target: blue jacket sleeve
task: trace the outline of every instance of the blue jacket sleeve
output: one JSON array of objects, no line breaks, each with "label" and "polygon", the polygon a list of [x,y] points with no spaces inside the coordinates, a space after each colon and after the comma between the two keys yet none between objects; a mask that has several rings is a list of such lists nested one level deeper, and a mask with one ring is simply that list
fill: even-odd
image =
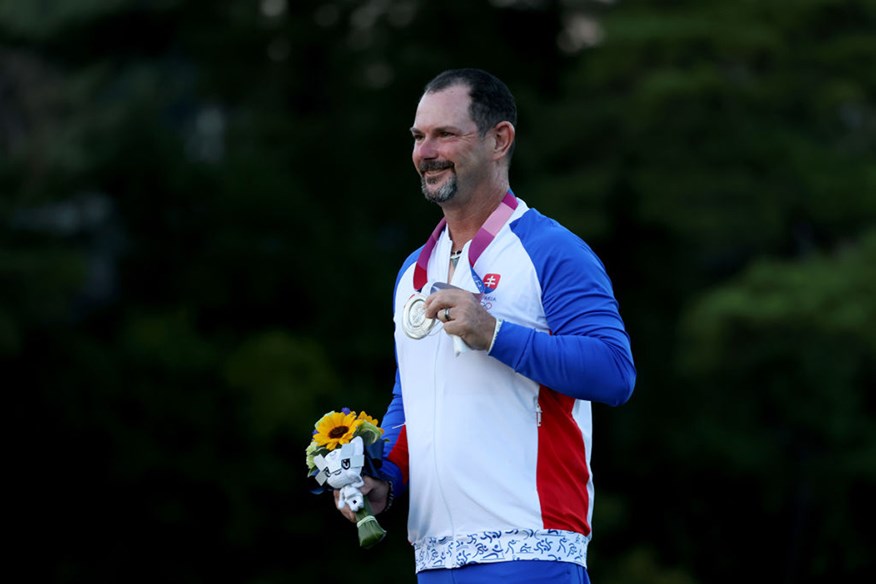
[{"label": "blue jacket sleeve", "polygon": [[[406,487],[406,482],[400,467],[390,460],[389,456],[393,449],[397,446],[401,431],[405,423],[404,408],[399,375],[397,370],[392,393],[392,397],[382,421],[381,426],[384,430],[384,438],[388,441],[384,450],[384,457],[381,472],[385,479],[392,482],[393,494],[398,495],[403,493]],[[402,445],[404,450],[406,450],[406,445]]]},{"label": "blue jacket sleeve", "polygon": [[[396,368],[395,378],[392,390],[392,397],[383,418],[381,426],[384,430],[384,438],[388,440],[384,452],[384,458],[381,470],[384,478],[392,482],[393,493],[397,495],[403,492],[407,484],[406,469],[404,470],[389,457],[394,448],[398,450],[393,458],[397,460],[403,460],[406,466],[407,448],[406,440],[401,445],[399,442],[405,422],[404,406],[399,372]],[[401,277],[418,256],[420,248],[411,253],[404,262],[396,277],[394,287],[393,298],[398,287]],[[396,309],[393,301],[393,311]]]},{"label": "blue jacket sleeve", "polygon": [[540,225],[535,236],[527,236],[525,229],[521,237],[534,264],[542,290],[542,304],[550,332],[546,333],[508,321],[504,321],[489,354],[536,382],[571,397],[616,406],[624,403],[630,398],[635,384],[636,374],[630,343],[609,278],[602,263],[585,242],[548,219],[549,226]]}]

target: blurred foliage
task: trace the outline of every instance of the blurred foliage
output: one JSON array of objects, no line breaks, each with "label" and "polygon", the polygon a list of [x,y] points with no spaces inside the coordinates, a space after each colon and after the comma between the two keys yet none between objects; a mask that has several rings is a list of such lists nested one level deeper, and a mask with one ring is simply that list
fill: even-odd
[{"label": "blurred foliage", "polygon": [[303,455],[315,421],[327,410],[348,406],[381,416],[394,375],[390,294],[399,262],[424,241],[441,214],[422,199],[410,160],[409,128],[423,84],[445,67],[478,66],[494,71],[515,90],[521,115],[511,185],[527,203],[561,220],[591,244],[605,261],[632,338],[640,378],[632,401],[618,410],[595,406],[597,499],[589,561],[593,582],[686,584],[735,582],[741,567],[759,580],[806,584],[823,581],[870,582],[875,576],[867,497],[875,487],[876,299],[876,4],[871,0],[616,0],[401,0],[154,0],[0,1],[0,353],[13,423],[12,522],[30,580],[53,582],[346,582],[343,558],[362,582],[413,582],[413,556],[405,537],[405,501],[381,520],[390,538],[368,553],[355,547],[355,530],[325,501],[310,495]]},{"label": "blurred foliage", "polygon": [[[786,570],[797,578],[804,557],[810,574],[829,579],[833,573],[861,574],[872,559],[871,544],[866,538],[849,537],[850,528],[861,522],[853,509],[864,509],[876,483],[876,428],[869,414],[876,406],[871,390],[876,384],[876,329],[863,323],[876,323],[876,229],[852,246],[842,247],[829,254],[811,255],[797,262],[756,259],[743,274],[706,295],[688,309],[681,322],[683,337],[679,368],[700,391],[685,403],[684,434],[697,436],[695,443],[678,435],[676,449],[687,462],[722,477],[723,488],[736,493],[757,493],[756,497],[744,495],[710,511],[708,521],[729,524],[747,509],[762,516],[784,518],[772,526],[762,525],[751,541],[786,541]],[[813,529],[824,534],[825,540],[811,538]],[[735,564],[727,558],[726,570]],[[746,525],[737,536],[745,537]]]}]

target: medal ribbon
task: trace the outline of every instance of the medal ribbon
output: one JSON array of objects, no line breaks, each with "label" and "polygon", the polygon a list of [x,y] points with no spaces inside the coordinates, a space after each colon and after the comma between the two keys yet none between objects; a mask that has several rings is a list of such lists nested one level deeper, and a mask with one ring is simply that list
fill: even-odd
[{"label": "medal ribbon", "polygon": [[[485,292],[485,287],[482,280],[474,270],[473,266],[482,253],[495,237],[501,228],[509,219],[518,205],[518,201],[511,191],[509,190],[499,205],[490,215],[474,237],[469,248],[468,257],[469,264],[473,278],[480,292]],[[414,273],[414,287],[419,293],[428,281],[427,271],[428,261],[442,231],[446,225],[446,219],[442,218],[431,234],[418,257]]]}]

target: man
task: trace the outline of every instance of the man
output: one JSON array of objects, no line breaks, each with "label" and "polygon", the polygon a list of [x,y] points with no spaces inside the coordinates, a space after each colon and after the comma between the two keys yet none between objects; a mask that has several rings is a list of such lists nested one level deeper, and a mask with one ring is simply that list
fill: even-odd
[{"label": "man", "polygon": [[424,246],[406,258],[396,280],[394,302],[397,371],[392,400],[381,423],[389,440],[383,480],[367,477],[363,489],[376,514],[386,509],[394,496],[409,492],[408,537],[414,547],[418,583],[587,583],[586,552],[590,538],[594,491],[590,466],[592,433],[591,401],[620,406],[632,395],[636,374],[627,333],[602,262],[580,238],[518,199],[509,186],[509,167],[515,143],[516,104],[506,84],[481,69],[459,69],[442,72],[425,87],[411,130],[414,141],[412,158],[426,198],[441,207],[444,216]]}]

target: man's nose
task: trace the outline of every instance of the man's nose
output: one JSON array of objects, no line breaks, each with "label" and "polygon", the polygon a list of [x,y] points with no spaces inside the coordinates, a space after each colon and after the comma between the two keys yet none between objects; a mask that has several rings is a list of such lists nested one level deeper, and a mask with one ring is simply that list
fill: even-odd
[{"label": "man's nose", "polygon": [[425,137],[415,145],[414,152],[416,157],[424,159],[432,159],[437,157],[437,152],[436,143],[429,138]]}]

